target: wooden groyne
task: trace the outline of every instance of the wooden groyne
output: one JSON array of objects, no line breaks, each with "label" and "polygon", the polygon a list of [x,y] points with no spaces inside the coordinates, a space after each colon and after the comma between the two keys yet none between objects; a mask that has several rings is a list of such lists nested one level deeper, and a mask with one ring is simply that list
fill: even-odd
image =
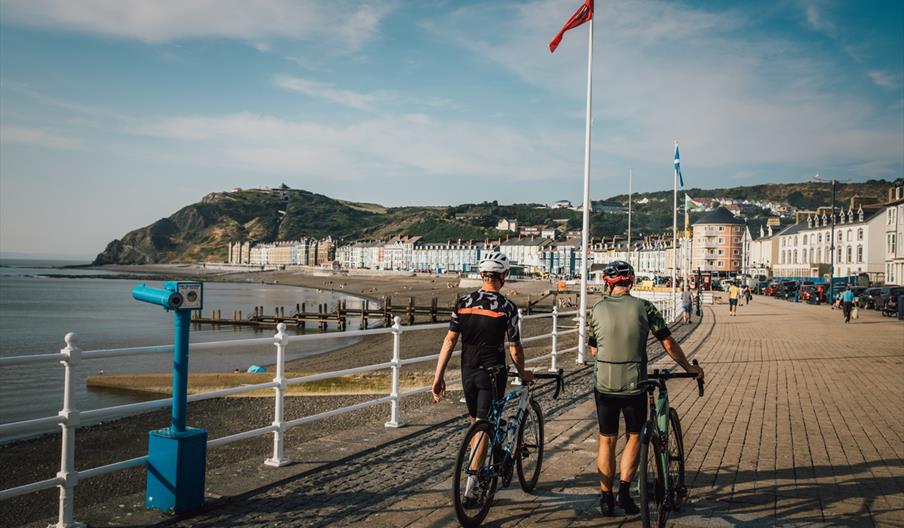
[{"label": "wooden groyne", "polygon": [[[225,325],[271,328],[282,322],[288,326],[300,329],[316,329],[322,331],[330,329],[346,330],[350,326],[362,329],[369,328],[378,323],[385,326],[391,325],[394,317],[399,316],[404,324],[411,325],[418,323],[433,323],[449,320],[453,306],[440,306],[437,298],[433,297],[428,305],[417,305],[413,296],[408,298],[405,304],[393,304],[393,297],[386,296],[381,302],[364,300],[360,307],[349,307],[345,300],[333,305],[326,303],[311,304],[298,302],[294,307],[276,306],[268,313],[264,306],[256,306],[251,313],[243,313],[242,309],[225,313],[219,309],[193,312],[192,322],[196,324]],[[533,301],[529,295],[524,305],[526,314],[537,313],[550,313],[558,301],[558,294],[552,293],[553,305],[538,305],[539,301],[548,299],[549,294]]]}]

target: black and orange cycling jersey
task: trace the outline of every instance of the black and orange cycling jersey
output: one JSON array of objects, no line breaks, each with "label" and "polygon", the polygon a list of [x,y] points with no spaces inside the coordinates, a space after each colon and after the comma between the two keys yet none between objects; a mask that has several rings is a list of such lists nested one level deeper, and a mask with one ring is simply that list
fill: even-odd
[{"label": "black and orange cycling jersey", "polygon": [[460,297],[453,308],[449,329],[461,334],[463,356],[462,364],[472,368],[481,366],[488,367],[505,364],[504,344],[506,339],[512,344],[520,344],[520,334],[518,325],[519,317],[516,305],[498,292],[479,290]]}]

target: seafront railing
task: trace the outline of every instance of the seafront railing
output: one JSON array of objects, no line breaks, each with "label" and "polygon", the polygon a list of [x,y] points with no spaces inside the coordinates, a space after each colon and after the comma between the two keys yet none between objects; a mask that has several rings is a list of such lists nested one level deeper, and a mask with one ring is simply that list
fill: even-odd
[{"label": "seafront railing", "polygon": [[[437,360],[439,353],[401,359],[402,336],[407,333],[448,328],[447,322],[403,327],[399,316],[395,316],[391,327],[293,336],[287,335],[285,323],[280,323],[274,337],[198,343],[191,344],[191,351],[221,350],[258,345],[274,345],[276,349],[275,375],[272,381],[219,390],[191,394],[187,398],[188,403],[274,388],[274,421],[269,425],[209,440],[206,445],[213,447],[268,434],[273,434],[273,454],[263,462],[268,466],[279,467],[292,463],[285,455],[285,432],[294,427],[385,403],[390,403],[390,415],[385,427],[402,427],[399,405],[400,399],[431,392],[431,386],[402,391],[399,385],[403,366]],[[59,487],[59,511],[57,527],[68,528],[81,525],[74,520],[74,491],[79,481],[147,463],[147,455],[84,470],[75,470],[75,435],[78,428],[111,419],[172,406],[171,398],[79,411],[75,397],[77,384],[84,383],[79,368],[84,360],[173,352],[173,345],[120,348],[83,351],[79,348],[77,335],[69,332],[64,339],[66,346],[58,353],[0,358],[0,368],[21,365],[59,362],[64,366],[63,405],[58,415],[0,424],[0,435],[35,432],[50,425],[59,425],[61,429],[60,471],[52,478],[0,490],[0,501],[54,487]],[[291,343],[392,334],[392,354],[389,361],[357,367],[291,378],[285,376],[286,351]],[[387,395],[354,404],[286,421],[284,414],[284,400],[288,386],[386,369],[391,371],[391,389]],[[549,339],[551,352],[526,359],[527,365],[549,360],[549,371],[557,371],[559,356],[578,351],[578,345],[559,350],[559,337],[578,333],[576,311],[560,312],[555,307],[551,313],[522,316],[519,321],[551,318],[551,330],[547,333],[521,339],[526,344]],[[668,300],[656,300],[655,303],[668,322],[674,321],[679,313],[676,306]],[[559,318],[575,316],[565,327],[570,329],[560,330]],[[457,386],[461,380],[449,381],[446,386]],[[584,363],[583,354],[579,353],[575,362]],[[460,349],[453,352],[454,357],[460,356]]]}]

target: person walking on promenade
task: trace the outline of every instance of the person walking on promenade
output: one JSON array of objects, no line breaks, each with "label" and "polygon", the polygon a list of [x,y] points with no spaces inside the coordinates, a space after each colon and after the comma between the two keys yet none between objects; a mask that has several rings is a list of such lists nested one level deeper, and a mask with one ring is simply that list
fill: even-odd
[{"label": "person walking on promenade", "polygon": [[751,289],[749,285],[746,285],[744,289],[744,293],[746,301],[746,304],[750,304],[752,300],[752,293]]},{"label": "person walking on promenade", "polygon": [[[509,261],[503,253],[491,252],[479,262],[478,269],[483,283],[481,289],[460,297],[453,308],[449,327],[440,352],[432,388],[432,394],[435,402],[440,402],[446,391],[444,374],[460,335],[462,339],[461,376],[463,390],[471,423],[488,418],[493,400],[503,396],[507,382],[506,363],[503,345],[508,338],[510,355],[520,377],[526,383],[533,381],[533,373],[525,369],[525,358],[518,325],[519,317],[516,305],[499,292],[505,282],[509,268]],[[477,483],[477,474],[469,476],[465,492],[465,507],[475,507],[473,492]],[[482,438],[473,459],[475,464],[479,464],[487,447],[487,439]]]},{"label": "person walking on promenade", "polygon": [[[613,261],[604,268],[603,277],[608,286],[609,296],[596,303],[591,310],[588,326],[588,345],[594,358],[593,383],[599,430],[599,441],[597,461],[601,494],[600,508],[603,515],[613,516],[616,504],[627,514],[637,514],[639,509],[630,496],[630,484],[637,469],[641,430],[647,418],[647,402],[643,390],[637,388],[638,382],[647,379],[647,357],[646,342],[650,332],[659,340],[670,357],[687,372],[696,373],[701,380],[704,374],[702,368],[690,364],[660,313],[653,304],[646,300],[631,296],[630,291],[635,281],[634,269],[629,262]],[[612,491],[615,472],[615,449],[618,437],[620,415],[624,416],[626,427],[626,442],[622,455],[617,496]]]},{"label": "person walking on promenade", "polygon": [[854,298],[854,294],[850,287],[851,286],[847,286],[843,292],[840,297],[840,301],[842,305],[844,318],[845,324],[850,322]]},{"label": "person walking on promenade", "polygon": [[693,297],[686,284],[681,296],[682,306],[683,323],[687,324],[691,322],[691,314],[693,301]]},{"label": "person walking on promenade", "polygon": [[736,316],[737,312],[737,307],[740,295],[740,290],[737,285],[733,282],[731,282],[728,290],[729,306],[730,316]]}]

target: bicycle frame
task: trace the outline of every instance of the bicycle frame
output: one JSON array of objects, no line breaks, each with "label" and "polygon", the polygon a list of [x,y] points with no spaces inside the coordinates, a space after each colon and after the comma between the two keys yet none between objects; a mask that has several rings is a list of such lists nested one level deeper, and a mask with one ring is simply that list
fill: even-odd
[{"label": "bicycle frame", "polygon": [[669,497],[668,492],[671,486],[667,469],[669,456],[667,448],[669,429],[669,407],[668,392],[664,383],[656,383],[660,393],[654,398],[654,387],[650,385],[647,389],[651,420],[647,422],[655,424],[655,430],[645,429],[642,434],[641,442],[655,442],[661,448],[656,450],[661,471],[664,496]]},{"label": "bicycle frame", "polygon": [[[502,398],[495,400],[492,405],[489,420],[494,425],[494,436],[491,447],[500,447],[506,454],[506,458],[511,455],[516,434],[512,434],[510,438],[505,438],[507,430],[511,427],[513,432],[517,434],[517,427],[523,418],[529,404],[530,392],[526,386],[521,386],[505,394]],[[511,418],[512,422],[506,423],[505,427],[501,426],[504,411],[507,404],[517,398],[516,414]]]}]

